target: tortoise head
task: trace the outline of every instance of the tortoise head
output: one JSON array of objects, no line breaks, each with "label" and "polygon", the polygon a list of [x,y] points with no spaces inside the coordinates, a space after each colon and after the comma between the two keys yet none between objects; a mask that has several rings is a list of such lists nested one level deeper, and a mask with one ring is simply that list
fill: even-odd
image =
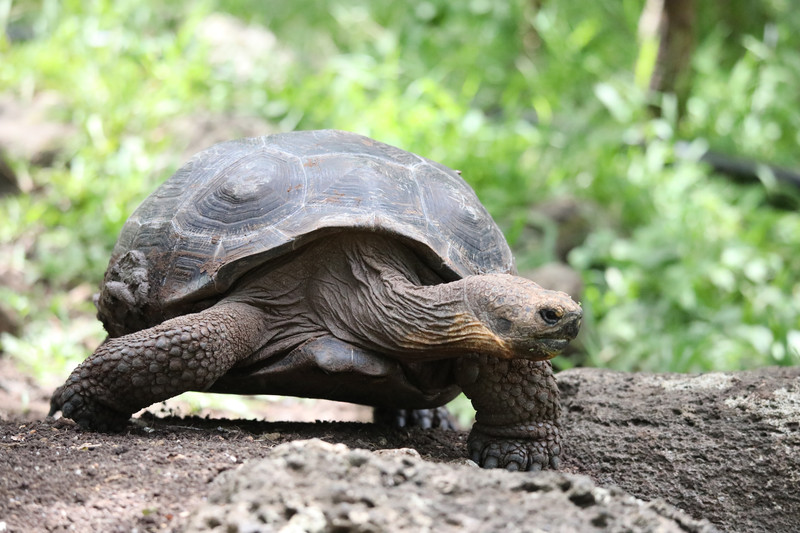
[{"label": "tortoise head", "polygon": [[549,359],[557,355],[579,332],[582,315],[581,307],[565,293],[545,289],[533,282],[521,277],[503,274],[488,274],[466,278],[466,299],[471,312],[486,329],[485,333],[496,341],[497,356],[505,358],[519,358],[539,360]]}]

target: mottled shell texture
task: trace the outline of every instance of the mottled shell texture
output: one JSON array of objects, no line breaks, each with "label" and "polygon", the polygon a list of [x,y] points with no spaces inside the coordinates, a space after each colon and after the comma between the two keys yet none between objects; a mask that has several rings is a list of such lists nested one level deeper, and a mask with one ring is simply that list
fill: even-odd
[{"label": "mottled shell texture", "polygon": [[[133,307],[149,301],[153,308],[172,309],[170,316],[190,310],[190,302],[214,298],[226,291],[243,273],[332,232],[354,230],[373,231],[395,236],[412,245],[421,257],[446,280],[477,273],[513,271],[512,256],[503,235],[471,189],[455,171],[430,160],[357,134],[333,130],[294,132],[220,143],[198,154],[148,197],[126,222],[113,252],[105,282],[126,284],[135,293],[128,303]],[[141,289],[132,286],[130,270],[141,270]],[[98,306],[102,317],[104,300],[101,294]]]}]

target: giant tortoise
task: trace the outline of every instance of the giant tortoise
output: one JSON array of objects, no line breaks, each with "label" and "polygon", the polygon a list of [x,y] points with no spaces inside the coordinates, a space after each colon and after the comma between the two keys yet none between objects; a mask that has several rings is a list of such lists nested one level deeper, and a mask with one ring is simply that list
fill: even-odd
[{"label": "giant tortoise", "polygon": [[246,394],[274,394],[333,399],[410,413],[438,408],[463,391],[472,401],[478,415],[468,439],[469,455],[483,466],[526,470],[557,466],[560,449],[558,392],[549,360],[578,334],[581,308],[564,293],[549,291],[516,275],[510,249],[496,224],[458,173],[433,161],[356,134],[327,130],[294,132],[220,143],[198,154],[146,199],[127,221],[116,244],[96,304],[108,337],[53,394],[50,407],[88,429],[119,430],[135,411],[188,390]]}]

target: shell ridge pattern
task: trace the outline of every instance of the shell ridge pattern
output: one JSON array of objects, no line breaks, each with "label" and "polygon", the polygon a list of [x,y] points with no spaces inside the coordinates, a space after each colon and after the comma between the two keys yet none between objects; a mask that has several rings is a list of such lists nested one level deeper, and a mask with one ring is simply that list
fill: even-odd
[{"label": "shell ridge pattern", "polygon": [[[292,214],[303,205],[297,201],[297,196],[303,196],[305,187],[291,187],[291,179],[303,177],[296,170],[301,166],[299,157],[271,146],[259,146],[258,142],[252,140],[242,143],[223,143],[203,153],[212,164],[202,165],[203,171],[196,174],[191,190],[186,191],[170,221],[174,238],[169,254],[172,258],[163,287],[167,302],[178,301],[193,294],[200,294],[209,283],[218,291],[227,289],[231,280],[218,280],[220,269],[252,254],[252,250],[259,247],[252,241],[266,239],[263,248],[270,248],[282,243],[276,241],[279,237],[288,240],[284,232],[277,232],[274,223],[263,224],[271,215],[284,217]],[[233,147],[237,152],[226,161],[225,154]]]},{"label": "shell ridge pattern", "polygon": [[[302,194],[300,205],[293,215],[302,209],[305,209],[308,204],[308,195],[309,185],[308,164],[310,159],[314,159],[309,157],[303,158],[297,156],[300,162],[299,168],[301,169],[302,173],[302,188],[301,186]],[[278,233],[285,237],[286,242],[290,242],[290,249],[294,251],[304,245],[303,239],[296,238],[292,239],[288,234],[276,226],[273,227]]]},{"label": "shell ridge pattern", "polygon": [[422,165],[424,165],[429,164],[429,160],[426,158],[417,154],[412,153],[412,154],[418,161],[412,165],[408,167],[413,170]]},{"label": "shell ridge pattern", "polygon": [[[428,205],[429,201],[440,200],[444,197],[449,198],[452,208],[445,210],[448,205],[432,205],[434,212],[442,212],[439,217],[431,218],[442,240],[442,246],[446,252],[441,255],[451,269],[456,265],[468,265],[470,270],[465,274],[474,274],[483,273],[479,256],[489,250],[479,247],[476,236],[482,235],[480,231],[475,231],[474,223],[481,217],[492,220],[488,212],[479,213],[472,205],[482,206],[474,190],[459,176],[447,167],[426,159],[419,169],[431,175],[438,176],[447,181],[450,187],[441,188],[441,180],[428,180],[433,186],[426,196],[428,201],[422,201],[428,210],[432,207]],[[469,215],[467,220],[463,219],[465,213]],[[495,244],[497,239],[492,239],[491,243]],[[463,248],[470,245],[471,250]]]},{"label": "shell ridge pattern", "polygon": [[[432,234],[435,232],[437,238],[443,247],[443,251],[440,255],[439,262],[440,262],[439,269],[446,268],[452,270],[456,270],[450,264],[452,255],[451,244],[444,236],[441,231],[437,226],[434,219],[429,211],[427,203],[421,200],[422,211],[426,226],[427,231]],[[410,171],[413,173],[413,179],[417,189],[417,195],[423,199],[423,185],[420,183],[418,169],[422,167],[430,167],[426,159],[420,157],[420,161],[411,167]]]},{"label": "shell ridge pattern", "polygon": [[[209,196],[202,193],[210,189],[215,191],[221,188],[220,184],[231,181],[231,176],[242,167],[250,163],[260,155],[278,156],[284,158],[294,160],[297,164],[295,168],[302,167],[302,158],[270,146],[266,146],[239,158],[234,162],[214,172],[213,165],[204,169],[208,173],[213,172],[212,176],[203,183],[203,187],[194,194],[188,194],[177,207],[176,215],[173,220],[187,207],[203,218],[208,220],[215,225],[236,225],[233,223],[207,216],[196,209],[198,202]],[[206,225],[187,226],[180,225],[180,232],[196,236],[204,236],[209,232]],[[304,181],[302,189],[303,199],[288,216],[292,214],[303,205],[305,198],[305,192],[307,181],[303,173]],[[265,207],[260,205],[256,207],[263,213]],[[272,183],[272,179],[266,181],[263,183]],[[287,205],[293,202],[287,202],[283,205]]]},{"label": "shell ridge pattern", "polygon": [[208,298],[227,290],[243,272],[335,231],[364,230],[397,236],[418,244],[423,259],[449,279],[480,272],[510,271],[513,264],[507,244],[472,188],[450,168],[420,156],[358,135],[334,131],[298,132],[223,142],[196,155],[158,190],[131,216],[117,246],[120,257],[135,248],[152,254],[153,281],[165,306],[173,307],[194,299]]},{"label": "shell ridge pattern", "polygon": [[[226,242],[233,244],[241,240],[247,243],[260,240],[258,236],[264,238],[264,234],[268,233],[273,245],[282,245],[289,242],[293,250],[298,244],[298,239],[282,230],[276,222],[265,226],[251,225],[246,233],[236,238],[221,239],[216,248],[213,258],[218,266],[214,271],[208,273],[217,291],[221,293],[227,290],[231,284],[229,279],[220,280],[220,272],[226,265],[231,264],[236,260],[231,257],[237,255],[225,247]],[[301,173],[294,174],[300,182],[290,187],[285,191],[289,194],[298,194],[298,198],[288,198],[284,205],[294,204],[290,211],[283,213],[282,221],[294,215],[305,207],[308,187],[308,178],[302,157],[283,150],[268,143],[268,137],[260,137],[257,143],[248,142],[256,147],[255,153],[271,156],[276,156],[295,163],[288,170],[302,169]],[[258,221],[269,215],[264,206],[259,206],[257,215],[252,218]],[[271,183],[276,176],[269,174],[264,182]],[[265,251],[271,247],[264,246]],[[240,161],[247,158],[243,157]]]},{"label": "shell ridge pattern", "polygon": [[355,156],[366,159],[368,158],[377,161],[406,169],[411,169],[425,162],[423,159],[420,163],[412,165],[405,164],[391,159],[387,157],[364,153],[355,154],[351,152],[337,151],[331,151],[323,154],[316,154],[312,156],[308,156],[308,159],[321,159],[345,157],[353,157]]}]

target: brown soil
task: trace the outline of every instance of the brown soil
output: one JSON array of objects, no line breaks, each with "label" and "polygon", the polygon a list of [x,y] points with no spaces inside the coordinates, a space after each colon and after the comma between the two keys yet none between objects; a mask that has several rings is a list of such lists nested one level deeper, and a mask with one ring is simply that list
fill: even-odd
[{"label": "brown soil", "polygon": [[[19,373],[8,361],[0,358],[0,531],[24,532],[41,531],[139,531],[180,530],[207,495],[210,482],[221,472],[235,468],[245,461],[264,457],[276,444],[303,439],[318,438],[333,443],[372,450],[402,448],[416,448],[424,458],[436,461],[460,462],[465,451],[466,432],[389,428],[361,422],[269,422],[220,418],[179,417],[144,415],[124,433],[111,435],[84,431],[68,420],[45,419],[50,392]],[[315,418],[364,419],[370,415],[366,408],[332,402],[300,403],[289,400],[281,403],[267,402],[261,415],[273,419],[304,419]]]},{"label": "brown soil", "polygon": [[[465,466],[466,431],[395,429],[362,422],[270,422],[209,417],[140,416],[124,433],[111,435],[82,431],[70,421],[45,419],[49,389],[40,388],[0,358],[0,531],[181,531],[185,529],[224,531],[276,531],[296,516],[306,527],[292,531],[409,531],[428,530],[491,531],[530,531],[531,524],[548,531],[714,531],[705,518],[725,531],[797,531],[800,502],[796,489],[800,470],[800,369],[777,369],[699,376],[627,374],[587,369],[572,370],[558,375],[563,395],[566,454],[560,474],[488,472]],[[267,419],[324,416],[363,419],[369,411],[340,404],[278,403],[262,402]],[[313,438],[368,450],[411,448],[425,460],[361,458],[312,446],[272,451],[278,445]]]},{"label": "brown soil", "polygon": [[0,512],[9,531],[116,531],[177,529],[203,501],[211,481],[222,472],[236,467],[245,461],[264,457],[274,445],[284,442],[315,437],[328,441],[371,450],[408,447],[416,449],[426,458],[441,461],[458,461],[463,450],[463,434],[454,432],[387,429],[364,423],[272,423],[215,419],[168,419],[149,419],[121,434],[107,435],[82,431],[70,422],[3,422],[0,426],[0,443],[2,447],[0,491],[3,495]]}]

